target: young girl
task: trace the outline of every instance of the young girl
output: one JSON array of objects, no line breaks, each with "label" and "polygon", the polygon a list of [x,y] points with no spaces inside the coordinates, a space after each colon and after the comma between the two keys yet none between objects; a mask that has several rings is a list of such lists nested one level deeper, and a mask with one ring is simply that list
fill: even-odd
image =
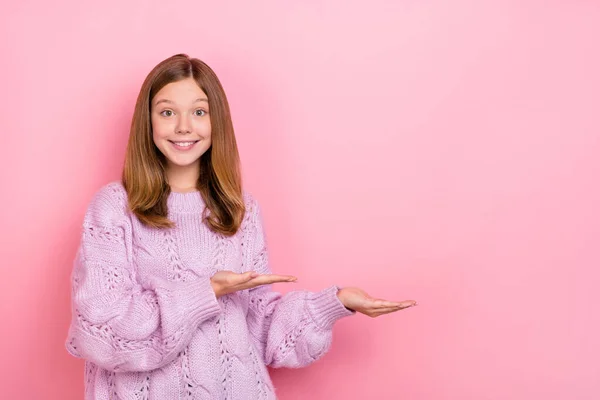
[{"label": "young girl", "polygon": [[272,290],[270,285],[277,282],[294,282],[296,277],[271,274],[259,203],[242,187],[239,157],[229,108],[224,91],[215,73],[202,61],[180,53],[159,63],[144,80],[135,108],[121,181],[108,183],[96,192],[85,213],[80,245],[75,258],[71,277],[72,291],[72,316],[66,346],[72,356],[85,359],[85,400],[132,399],[275,399],[274,389],[266,367],[303,367],[322,357],[330,347],[333,325],[339,319],[359,312],[373,317],[416,305],[414,301],[394,302],[374,299],[358,288],[343,288],[333,285],[319,292],[293,291],[283,295]]}]

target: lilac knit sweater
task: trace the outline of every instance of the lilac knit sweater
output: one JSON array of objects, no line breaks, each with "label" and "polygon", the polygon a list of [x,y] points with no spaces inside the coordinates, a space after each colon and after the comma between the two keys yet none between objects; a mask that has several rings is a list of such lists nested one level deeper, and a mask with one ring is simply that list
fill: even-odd
[{"label": "lilac knit sweater", "polygon": [[266,367],[303,367],[322,357],[330,347],[334,321],[355,313],[345,308],[336,295],[338,287],[334,285],[320,292],[294,291],[284,295],[264,286],[216,298],[209,279],[218,270],[270,272],[259,204],[249,193],[243,192],[247,210],[240,230],[230,238],[213,233],[199,219],[205,205],[199,192],[171,193],[168,200],[169,218],[176,223],[176,228],[164,230],[146,228],[127,208],[127,194],[120,182],[112,182],[99,189],[90,203],[84,218],[81,241],[72,270],[72,320],[66,342],[67,351],[74,356],[85,359],[85,400],[256,399],[275,399],[275,391]]}]

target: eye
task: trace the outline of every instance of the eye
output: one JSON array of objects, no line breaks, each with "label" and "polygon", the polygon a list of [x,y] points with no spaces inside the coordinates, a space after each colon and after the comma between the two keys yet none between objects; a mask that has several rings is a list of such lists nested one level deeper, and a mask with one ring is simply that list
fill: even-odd
[{"label": "eye", "polygon": [[[195,110],[197,111],[195,112],[197,116],[202,116],[206,114],[206,111],[202,109],[197,109],[199,110]],[[204,114],[202,114],[198,113],[200,112]]]},{"label": "eye", "polygon": [[[171,116],[173,112],[172,111],[167,109],[168,110],[163,110],[160,114],[160,115],[167,116]],[[164,114],[167,113],[169,114]]]}]

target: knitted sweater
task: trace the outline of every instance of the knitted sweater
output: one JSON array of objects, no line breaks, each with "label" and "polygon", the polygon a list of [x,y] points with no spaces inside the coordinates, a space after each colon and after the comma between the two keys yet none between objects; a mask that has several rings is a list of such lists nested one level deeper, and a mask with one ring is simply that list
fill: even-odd
[{"label": "knitted sweater", "polygon": [[338,287],[333,285],[319,292],[293,291],[283,295],[272,290],[270,285],[240,291],[216,298],[209,279],[218,270],[241,272],[253,270],[263,274],[271,273],[259,204],[247,191],[242,194],[247,208],[240,230],[230,238],[210,231],[200,218],[205,204],[199,192],[180,193],[171,192],[168,199],[168,216],[177,226],[171,229],[146,228],[127,208],[127,194],[121,183],[115,180],[97,191],[88,207],[84,218],[80,245],[74,260],[71,276],[71,322],[65,345],[71,355],[85,360],[85,400],[256,399],[276,399],[275,391],[266,367],[303,367],[322,357],[330,347],[334,322],[341,318],[356,313],[345,308],[336,295]]}]

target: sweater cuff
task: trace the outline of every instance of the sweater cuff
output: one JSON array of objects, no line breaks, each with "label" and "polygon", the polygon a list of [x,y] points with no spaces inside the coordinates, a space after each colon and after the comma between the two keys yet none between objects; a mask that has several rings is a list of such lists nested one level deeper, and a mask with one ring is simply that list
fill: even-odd
[{"label": "sweater cuff", "polygon": [[161,314],[163,329],[167,332],[174,333],[186,320],[192,326],[198,326],[203,322],[218,315],[221,311],[221,308],[208,277],[202,276],[190,281],[182,282],[171,282],[163,280],[153,280],[152,286],[158,296],[158,300],[162,310]]},{"label": "sweater cuff", "polygon": [[326,330],[331,329],[336,321],[346,316],[354,315],[356,312],[345,307],[337,296],[337,292],[341,289],[336,285],[334,285],[317,293],[308,300],[308,308],[311,315],[316,324],[321,328]]},{"label": "sweater cuff", "polygon": [[221,311],[221,308],[209,279],[201,278],[191,281],[188,286],[182,288],[182,293],[183,299],[187,300],[186,309],[188,310],[191,321],[195,321],[199,324],[206,320],[218,315]]}]

